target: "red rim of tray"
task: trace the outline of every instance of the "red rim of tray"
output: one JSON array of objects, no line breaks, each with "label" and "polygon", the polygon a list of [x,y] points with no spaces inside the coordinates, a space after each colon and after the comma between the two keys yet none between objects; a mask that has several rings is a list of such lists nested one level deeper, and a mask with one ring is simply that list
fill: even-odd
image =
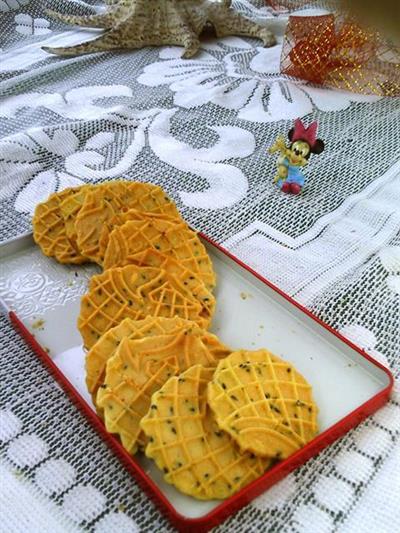
[{"label": "red rim of tray", "polygon": [[223,501],[214,509],[200,518],[188,518],[178,513],[155,483],[136,462],[134,458],[124,449],[117,438],[107,432],[102,421],[82,397],[28,330],[13,311],[9,312],[10,320],[33,350],[47,367],[75,404],[91,423],[137,481],[139,485],[179,531],[197,533],[203,533],[214,527],[269,488],[274,484],[343,435],[381,407],[388,401],[394,381],[391,372],[385,367],[321,320],[285,293],[219,245],[203,234],[199,233],[202,239],[222,253],[277,293],[359,354],[379,368],[388,376],[389,384],[382,390],[325,431],[316,436],[312,441],[285,460],[277,464],[260,477],[229,498]]}]

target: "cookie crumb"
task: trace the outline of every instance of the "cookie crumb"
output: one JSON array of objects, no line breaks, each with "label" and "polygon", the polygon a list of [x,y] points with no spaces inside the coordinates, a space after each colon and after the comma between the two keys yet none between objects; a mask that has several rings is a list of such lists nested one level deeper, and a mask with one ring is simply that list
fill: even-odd
[{"label": "cookie crumb", "polygon": [[243,291],[243,292],[240,293],[240,295],[241,299],[245,300],[249,298],[252,298],[253,296],[252,294],[248,293],[247,293]]}]

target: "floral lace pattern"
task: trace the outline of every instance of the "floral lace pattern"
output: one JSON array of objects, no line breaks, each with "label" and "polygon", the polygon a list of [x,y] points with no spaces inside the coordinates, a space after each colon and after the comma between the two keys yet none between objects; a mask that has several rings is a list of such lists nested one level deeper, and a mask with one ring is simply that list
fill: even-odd
[{"label": "floral lace pattern", "polygon": [[[238,38],[224,39],[223,45],[205,45],[205,50],[197,57],[188,61],[180,58],[181,48],[165,48],[160,54],[160,59],[166,59],[146,66],[137,81],[148,86],[168,85],[174,93],[174,104],[188,109],[198,107],[208,103],[213,103],[226,109],[236,111],[239,119],[255,122],[275,122],[281,120],[289,120],[309,114],[315,108],[321,111],[337,111],[346,109],[354,102],[371,102],[378,99],[374,97],[317,88],[299,81],[290,80],[286,77],[279,74],[280,54],[281,50],[279,46],[269,48],[253,47],[243,40]],[[216,55],[211,55],[207,50],[213,51]]]},{"label": "floral lace pattern", "polygon": [[[71,44],[93,37],[93,30],[70,28],[48,18],[38,0],[0,0],[2,37],[0,55],[0,87],[5,94],[0,109],[0,237],[6,239],[29,230],[34,206],[54,191],[79,184],[123,177],[160,184],[169,192],[188,221],[260,272],[399,375],[400,332],[400,158],[399,101],[327,90],[279,74],[280,44],[288,13],[274,11],[261,0],[234,0],[233,5],[243,14],[272,25],[278,34],[278,46],[262,49],[257,41],[235,37],[205,40],[200,55],[183,61],[180,47],[151,48],[122,54],[110,53],[65,60],[46,55],[41,46]],[[3,318],[4,340],[1,346],[0,380],[14,385],[2,388],[0,415],[0,470],[7,480],[7,495],[0,485],[0,498],[7,497],[10,511],[2,519],[6,530],[71,531],[170,531],[169,525],[108,450]],[[388,405],[227,521],[218,531],[246,532],[250,529],[289,532],[392,532],[398,510],[393,488],[399,476],[400,398],[396,391]],[[266,153],[278,133],[286,133],[296,117],[319,121],[321,137],[326,141],[326,152],[307,169],[307,183],[301,198],[288,198],[273,186],[274,162]],[[53,290],[54,270],[44,270],[32,256],[32,271],[26,279],[18,275],[18,261],[13,272],[1,273],[0,290],[9,302],[28,292],[36,296],[20,303],[27,317],[37,313],[36,299],[57,306],[66,295]],[[94,12],[100,8],[78,1],[53,0],[53,9],[78,14]],[[75,283],[80,292],[86,274]],[[34,517],[31,508],[41,509]]]}]

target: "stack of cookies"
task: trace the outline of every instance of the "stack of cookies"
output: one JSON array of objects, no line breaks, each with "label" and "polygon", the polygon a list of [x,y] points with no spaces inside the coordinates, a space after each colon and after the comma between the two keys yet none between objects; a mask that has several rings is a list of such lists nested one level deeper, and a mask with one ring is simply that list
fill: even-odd
[{"label": "stack of cookies", "polygon": [[121,224],[120,215],[131,208],[144,212],[163,215],[180,220],[180,215],[176,207],[160,187],[149,184],[124,181],[115,181],[95,186],[89,185],[66,189],[58,193],[53,194],[44,202],[37,205],[33,219],[34,240],[40,247],[45,255],[53,257],[60,263],[78,264],[90,261],[102,264],[108,239],[108,235],[114,224]]},{"label": "stack of cookies", "polygon": [[310,386],[292,365],[274,356],[266,350],[233,352],[208,330],[217,303],[213,294],[216,280],[211,261],[197,234],[182,220],[175,205],[161,188],[150,184],[116,181],[95,186],[89,185],[68,189],[50,196],[47,201],[37,206],[33,220],[34,238],[45,254],[62,263],[78,264],[89,261],[102,265],[103,272],[91,278],[87,292],[82,298],[78,326],[86,351],[86,383],[97,410],[109,432],[118,435],[124,448],[133,454],[142,449],[164,473],[165,480],[183,492],[200,499],[226,498],[258,477],[277,461],[286,458],[312,439],[317,431],[317,408],[313,400]]},{"label": "stack of cookies", "polygon": [[317,432],[317,408],[313,400],[310,386],[294,367],[265,350],[251,351],[236,351],[219,361],[217,368],[195,365],[176,377],[172,377],[152,396],[150,408],[139,424],[148,442],[145,451],[165,473],[165,480],[183,492],[199,499],[220,499],[228,497],[257,478],[278,461],[286,458],[310,441]]}]

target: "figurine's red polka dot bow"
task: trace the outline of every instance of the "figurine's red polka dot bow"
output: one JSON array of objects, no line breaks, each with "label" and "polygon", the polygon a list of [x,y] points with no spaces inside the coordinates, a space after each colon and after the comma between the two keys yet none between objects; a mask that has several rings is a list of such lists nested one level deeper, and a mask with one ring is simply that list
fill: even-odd
[{"label": "figurine's red polka dot bow", "polygon": [[296,119],[294,124],[294,128],[292,138],[291,136],[291,141],[294,142],[298,140],[302,140],[307,142],[311,148],[315,145],[316,141],[317,128],[318,126],[317,122],[313,122],[306,128],[300,119]]}]

